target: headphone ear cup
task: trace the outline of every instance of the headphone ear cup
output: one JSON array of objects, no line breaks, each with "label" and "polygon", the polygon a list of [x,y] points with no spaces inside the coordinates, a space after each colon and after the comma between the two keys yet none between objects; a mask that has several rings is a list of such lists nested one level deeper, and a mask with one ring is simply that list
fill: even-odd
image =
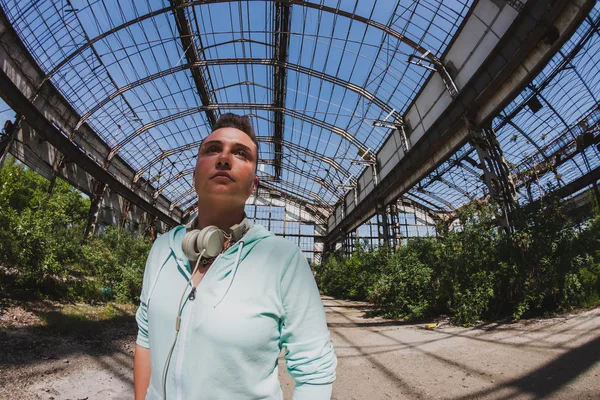
[{"label": "headphone ear cup", "polygon": [[200,255],[200,251],[198,251],[196,246],[197,238],[202,231],[195,229],[186,233],[182,242],[182,247],[183,251],[187,258],[191,261],[196,261]]},{"label": "headphone ear cup", "polygon": [[205,255],[207,258],[211,258],[215,257],[221,253],[224,247],[225,237],[222,231],[218,228],[214,226],[208,226],[202,230],[196,239],[196,244],[198,249],[205,250]]}]

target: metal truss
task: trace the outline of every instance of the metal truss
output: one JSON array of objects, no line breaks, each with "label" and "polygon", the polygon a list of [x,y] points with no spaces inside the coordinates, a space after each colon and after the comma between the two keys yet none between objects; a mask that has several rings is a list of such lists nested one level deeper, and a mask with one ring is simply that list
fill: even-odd
[{"label": "metal truss", "polygon": [[[188,64],[197,64],[200,58],[200,55],[195,43],[190,24],[186,16],[184,6],[188,3],[184,0],[170,0],[181,42]],[[211,96],[210,84],[211,80],[208,75],[208,71],[203,71],[199,66],[192,68],[192,77],[198,92],[202,105],[208,106],[214,102]],[[207,108],[205,111],[209,125],[212,126],[216,123],[217,117],[213,109]],[[202,38],[197,37],[199,41]]]},{"label": "metal truss", "polygon": [[291,26],[290,14],[291,6],[280,3],[275,3],[276,10],[274,14],[275,22],[274,36],[275,50],[274,59],[278,61],[278,65],[274,67],[274,102],[273,104],[276,109],[274,113],[274,128],[273,141],[275,149],[275,159],[274,161],[275,175],[276,180],[281,178],[282,155],[282,143],[284,131],[284,114],[281,110],[285,107],[286,89],[286,68],[280,64],[286,64],[289,44],[289,34]]},{"label": "metal truss", "polygon": [[107,157],[106,162],[109,163],[112,158],[119,153],[124,146],[135,138],[151,129],[161,125],[196,113],[201,111],[222,109],[233,110],[258,110],[279,111],[296,118],[329,130],[338,135],[349,142],[361,152],[367,153],[370,151],[362,144],[350,133],[338,127],[321,120],[299,112],[285,108],[279,109],[270,104],[224,103],[205,106],[201,106],[188,109],[151,122],[140,127],[114,146]]},{"label": "metal truss", "polygon": [[[408,37],[386,25],[380,23],[368,18],[336,8],[317,3],[300,0],[275,0],[277,4],[298,5],[308,8],[317,9],[320,11],[342,16],[352,20],[361,22],[384,32],[388,35],[412,47],[416,52],[421,54],[423,59],[427,59],[435,65],[442,65],[441,60],[430,51]],[[230,2],[234,0],[198,0],[186,2],[173,1],[171,6],[160,9],[132,19],[120,25],[110,29],[90,40],[72,52],[55,66],[46,76],[40,84],[40,86],[52,77],[65,65],[95,43],[128,27],[169,12],[177,12],[187,7],[193,7],[199,5],[227,2]]]},{"label": "metal truss", "polygon": [[[152,197],[189,212],[195,208],[195,193],[185,180],[193,171],[184,152],[195,149],[222,112],[239,109],[249,115],[267,150],[260,161],[265,166],[259,192],[306,207],[324,225],[340,200],[341,186],[355,189],[358,175],[370,166],[355,164],[356,158],[369,153],[369,165],[389,161],[377,156],[389,136],[373,126],[384,122],[400,132],[401,160],[375,184],[347,214],[338,233],[334,228],[330,240],[344,239],[349,250],[359,231],[353,222],[377,212],[385,216],[387,242],[399,237],[394,229],[402,201],[410,201],[434,216],[452,215],[461,206],[486,196],[486,187],[503,202],[506,217],[516,200],[523,201],[523,190],[553,184],[565,189],[597,170],[600,79],[599,5],[585,20],[576,34],[545,67],[540,63],[522,84],[511,89],[516,99],[506,97],[493,108],[507,107],[486,117],[485,129],[474,128],[474,144],[456,140],[451,150],[417,175],[415,171],[436,151],[450,142],[448,137],[464,116],[477,117],[479,106],[474,101],[508,83],[492,77],[492,68],[511,69],[525,60],[505,53],[502,61],[492,53],[459,92],[451,77],[456,71],[441,61],[449,59],[448,46],[462,23],[481,2],[457,1],[462,10],[448,10],[447,1],[385,3],[388,16],[382,17],[381,2],[356,2],[354,10],[323,1],[281,0],[258,2],[235,2],[231,0],[171,0],[161,3],[107,0],[90,1],[80,12],[65,10],[59,2],[32,2],[28,9],[15,0],[0,0],[9,20],[40,70],[27,91],[30,104],[43,102],[49,89],[55,88],[73,109],[58,117],[70,122],[59,144],[61,150],[73,151],[81,165],[108,179],[109,189],[123,187],[123,178],[109,180],[118,163],[132,166],[124,192],[135,205],[135,190],[145,190],[148,199],[142,204],[149,209]],[[419,141],[409,142],[403,119],[433,73],[438,74],[453,100]],[[506,0],[507,4],[522,12],[515,21],[523,21],[543,6],[559,14],[567,2],[532,1],[532,5]],[[83,133],[94,131],[107,145],[86,157]],[[231,23],[220,25],[209,12],[228,10]],[[55,174],[72,159],[68,153],[51,165]],[[544,21],[535,21],[536,30],[526,37],[543,37]],[[419,23],[420,6],[433,13],[428,23]],[[506,47],[517,35],[516,27],[500,39]],[[260,5],[265,21],[249,18]],[[311,19],[319,19],[312,30],[306,28]],[[402,193],[393,188],[409,180]],[[448,116],[448,130],[444,131],[441,121]],[[107,14],[93,14],[104,6]],[[139,69],[125,63],[139,61]],[[108,6],[115,6],[114,20]],[[131,4],[132,14],[123,12]]]},{"label": "metal truss", "polygon": [[495,132],[492,128],[479,128],[475,126],[469,121],[466,121],[473,138],[473,144],[480,158],[486,184],[492,196],[497,200],[501,207],[502,215],[499,222],[504,229],[511,231],[513,227],[510,214],[514,209],[517,199],[517,194],[512,175],[504,157],[502,150],[497,140]]},{"label": "metal truss", "polygon": [[[347,170],[343,169],[340,164],[330,157],[318,153],[289,141],[282,140],[280,145],[294,152],[317,159],[327,164],[335,170],[351,181],[356,178],[349,174]],[[167,150],[156,157],[152,159],[138,170],[133,180],[133,183],[137,183],[144,173],[159,162],[168,158],[173,155],[175,155],[191,149],[197,149],[202,141],[197,141],[188,144]],[[268,136],[257,136],[257,140],[261,143],[269,143],[273,141],[273,138]],[[152,182],[153,178],[150,179]]]},{"label": "metal truss", "polygon": [[[397,111],[390,107],[387,103],[360,86],[340,78],[309,68],[300,65],[287,62],[282,62],[276,59],[240,58],[223,58],[214,60],[199,60],[193,63],[185,64],[152,74],[141,79],[123,86],[100,101],[89,110],[84,113],[76,125],[76,130],[99,110],[106,105],[115,99],[128,91],[151,82],[157,79],[166,77],[185,70],[211,66],[236,65],[266,65],[271,66],[278,70],[284,69],[301,73],[342,87],[358,94],[379,107],[386,112],[391,114],[395,120],[401,120],[402,116]],[[280,107],[273,103],[274,108]],[[221,90],[216,87],[215,91]]]},{"label": "metal truss", "polygon": [[[324,188],[328,192],[335,196],[339,196],[339,194],[335,187],[317,175],[304,171],[292,165],[285,164],[280,167],[287,170],[310,179]],[[154,197],[156,197],[163,192],[164,189],[178,180],[192,174],[195,168],[190,168],[176,173],[163,183],[155,190]],[[261,182],[267,181],[280,182],[281,178],[267,175],[259,178]],[[270,165],[274,165],[277,161],[271,160],[260,159],[258,162]],[[160,173],[149,181],[156,181],[161,176]]]}]

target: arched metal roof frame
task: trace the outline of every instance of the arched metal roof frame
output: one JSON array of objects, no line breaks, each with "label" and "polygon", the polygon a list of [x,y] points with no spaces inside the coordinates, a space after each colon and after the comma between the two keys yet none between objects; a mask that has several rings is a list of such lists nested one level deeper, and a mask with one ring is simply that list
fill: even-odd
[{"label": "arched metal roof frame", "polygon": [[[200,60],[194,63],[181,65],[150,75],[139,80],[123,86],[100,101],[89,110],[84,113],[76,125],[75,129],[79,129],[92,115],[118,96],[134,88],[160,78],[165,77],[186,70],[204,66],[234,65],[238,65],[242,64],[276,66],[282,67],[288,70],[294,71],[341,86],[363,97],[376,105],[386,112],[393,116],[395,121],[402,121],[402,116],[386,103],[358,85],[352,83],[348,81],[296,64],[270,59],[246,58],[232,58],[224,59],[206,60]],[[222,88],[214,88],[215,92]]]},{"label": "arched metal roof frame", "polygon": [[[194,44],[191,40],[191,31],[183,11],[185,7],[206,4],[228,2],[223,0],[213,1],[196,1],[184,4],[181,0],[173,0],[170,7],[164,8],[135,18],[91,39],[85,36],[86,43],[73,52],[55,66],[42,81],[42,84],[64,65],[88,47],[92,48],[95,53],[94,43],[120,30],[151,17],[159,15],[171,9],[174,13],[182,45],[188,61],[199,61],[198,54]],[[342,16],[374,27],[408,45],[421,54],[423,59],[427,59],[435,66],[433,69],[442,75],[442,79],[446,82],[450,79],[445,68],[437,57],[428,50],[388,26],[358,15],[338,9],[304,1],[275,1],[278,16],[285,14],[289,18],[289,6],[294,5],[299,5]],[[206,92],[207,87],[202,76],[198,77],[194,72],[193,78],[209,121],[214,123],[215,117],[211,106],[210,93]],[[284,110],[278,107],[285,106],[280,96],[286,94],[278,93],[284,89],[275,90],[276,106],[273,110],[276,122],[274,134],[279,140],[282,136],[282,125]],[[276,28],[280,33],[275,32],[275,40],[276,48],[275,59],[280,62],[286,62],[285,54],[277,56],[277,50],[286,51],[285,45],[279,49],[277,43],[282,41],[289,33],[281,32],[285,27],[277,16],[276,21]],[[284,87],[276,83],[285,78],[285,73],[276,72],[282,67],[275,63],[275,88]],[[105,162],[106,168],[113,156],[118,153],[123,143],[121,141],[109,154]],[[276,176],[280,177],[281,159],[275,164]],[[329,129],[347,139],[350,139],[344,135],[344,129]],[[369,150],[364,147],[359,147],[359,153],[365,153]],[[280,145],[276,142],[276,148],[280,149]],[[391,114],[396,114],[393,108]]]},{"label": "arched metal roof frame", "polygon": [[[333,195],[331,196],[338,197],[340,194],[332,186],[332,185],[323,178],[317,175],[313,174],[309,172],[296,167],[296,166],[286,163],[280,167],[308,179],[313,181],[321,186],[327,191]],[[268,174],[263,172],[267,177],[275,182],[281,181],[281,179],[273,175]],[[263,158],[262,162],[268,165],[275,165],[276,161],[274,160],[264,160]]]},{"label": "arched metal roof frame", "polygon": [[[287,189],[281,188],[277,186],[283,186],[292,189],[287,192],[292,193],[299,199],[303,199],[309,203],[312,203],[319,207],[331,210],[334,205],[328,203],[318,194],[314,192],[307,190],[292,183],[283,180],[275,183],[270,181],[269,185],[272,190],[286,191]],[[308,193],[308,197],[304,197],[304,193]],[[301,195],[300,192],[304,192]]]},{"label": "arched metal roof frame", "polygon": [[[321,177],[288,164],[281,165],[281,167],[286,170],[297,174],[313,181],[321,186],[333,196],[336,198],[340,195],[331,184]],[[192,174],[195,168],[190,168],[179,172],[178,172],[172,176],[155,190],[154,195],[156,197],[169,185],[186,176]],[[276,162],[273,160],[259,159],[259,163],[271,165]],[[259,181],[263,181],[266,180],[259,177]],[[266,175],[271,178],[276,178],[273,176]],[[276,183],[280,181],[275,179]]]},{"label": "arched metal roof frame", "polygon": [[204,106],[198,106],[187,109],[150,122],[135,130],[114,146],[107,157],[106,162],[109,163],[112,158],[122,149],[124,145],[145,132],[159,125],[197,113],[201,111],[210,110],[230,109],[249,110],[281,111],[285,114],[328,130],[346,140],[360,151],[365,154],[369,152],[368,148],[359,141],[350,133],[338,127],[326,122],[297,111],[286,108],[279,108],[269,104],[237,103],[217,103]]},{"label": "arched metal roof frame", "polygon": [[[270,186],[262,181],[259,185],[258,194],[259,196],[268,200],[275,198],[281,198],[304,209],[309,214],[313,216],[318,223],[325,224],[327,220],[327,216],[322,213],[317,206],[303,199],[298,198],[288,192],[283,192]],[[184,219],[197,210],[197,204],[195,203],[185,209],[183,215]],[[276,191],[278,192],[276,196],[271,191]]]},{"label": "arched metal roof frame", "polygon": [[[350,13],[325,6],[304,1],[274,1],[278,5],[301,5],[305,6],[309,8],[331,13],[336,15],[340,15],[357,21],[362,22],[369,26],[372,26],[383,31],[389,35],[391,31],[395,31],[393,29],[387,26],[368,19],[355,14]],[[226,3],[231,1],[220,0],[216,1],[198,1],[190,3],[184,4],[177,4],[173,6],[162,9],[165,12],[169,10],[181,10],[189,5],[195,5],[217,3]],[[97,37],[93,39],[86,38],[87,44],[83,46],[88,46],[93,49],[93,43],[100,39]],[[393,34],[390,36],[395,36],[396,38],[400,38],[400,42],[407,43],[411,41],[402,35],[402,37]],[[427,57],[431,56],[431,53],[422,48],[421,49],[421,53],[425,52],[424,56]],[[278,108],[274,108],[273,111],[275,113],[282,112],[282,109]],[[340,168],[334,169],[339,172],[347,172],[347,170]],[[314,76],[314,77],[323,81],[327,81],[321,76]],[[354,92],[365,98],[365,96],[357,91],[349,90]],[[116,152],[111,152],[111,154],[108,158],[108,160],[113,157]],[[122,29],[126,25],[131,23],[131,21],[127,21],[127,23],[121,25]],[[119,26],[112,29],[114,33],[119,30]],[[380,108],[387,105],[384,102],[383,104],[379,104]],[[270,60],[272,65],[276,64],[274,60]],[[306,120],[302,118],[297,119],[305,122]],[[135,18],[140,21],[144,16],[139,17],[141,18]],[[335,133],[336,133],[336,129],[329,129]],[[359,150],[364,153],[365,149],[364,148]],[[339,81],[333,83],[335,84],[342,83]],[[347,90],[349,87],[342,84]],[[141,175],[137,172],[136,177],[138,177]],[[58,65],[56,70],[61,69]],[[151,13],[152,14],[159,15],[155,12]],[[298,148],[303,148],[302,146],[298,146]],[[334,79],[338,79],[339,78],[331,77]],[[367,95],[367,100],[371,100],[368,97]],[[198,65],[198,63],[190,65]],[[221,107],[221,105],[217,105],[217,107]],[[331,157],[330,160],[335,161]],[[47,77],[48,79],[50,74],[48,74]],[[106,32],[101,35],[107,34]],[[85,49],[79,49],[82,51]],[[210,107],[206,108],[210,110]],[[275,153],[278,153],[276,149]],[[386,109],[389,110],[389,107]],[[69,62],[67,61],[65,64]],[[277,65],[281,65],[280,63]],[[188,36],[191,37],[192,35]]]},{"label": "arched metal roof frame", "polygon": [[[322,155],[304,147],[288,141],[282,140],[282,146],[301,153],[308,156],[319,159],[333,168],[337,171],[341,173],[347,178],[351,179],[353,176],[336,161],[328,156]],[[155,164],[176,154],[192,149],[196,148],[200,145],[201,141],[198,141],[167,150],[147,163],[139,169],[133,179],[133,183],[137,183],[143,174]],[[261,143],[270,143],[275,140],[269,136],[257,136],[258,141]]]},{"label": "arched metal roof frame", "polygon": [[[430,51],[399,32],[385,25],[362,16],[324,5],[303,0],[274,0],[276,3],[302,6],[308,8],[317,9],[321,11],[337,15],[366,24],[380,30],[411,47],[423,57],[435,65],[438,73],[442,74],[444,79],[450,76],[439,58]],[[39,88],[60,69],[78,55],[95,43],[121,30],[150,18],[169,12],[175,12],[178,10],[199,5],[227,2],[233,2],[233,0],[195,0],[182,4],[172,5],[137,17],[111,29],[93,38],[86,40],[86,43],[75,50],[53,67],[39,84]]]},{"label": "arched metal roof frame", "polygon": [[[312,203],[319,207],[326,209],[332,209],[332,205],[327,203],[320,195],[314,192],[310,191],[286,181],[282,181],[276,182],[278,185],[285,186],[291,189],[287,193],[293,193],[295,198],[302,199],[308,203],[311,203],[311,201],[298,192],[307,192],[309,196],[313,198],[314,201]],[[177,206],[184,206],[194,199],[192,195],[195,191],[193,185],[184,192],[174,199],[172,199],[171,206],[173,208]],[[259,182],[259,186],[267,186],[272,190],[284,191],[284,189],[279,188],[272,183],[266,184]]]}]

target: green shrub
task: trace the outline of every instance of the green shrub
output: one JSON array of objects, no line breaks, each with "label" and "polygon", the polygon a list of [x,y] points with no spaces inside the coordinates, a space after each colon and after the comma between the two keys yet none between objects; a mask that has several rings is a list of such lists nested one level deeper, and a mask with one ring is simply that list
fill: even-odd
[{"label": "green shrub", "polygon": [[61,179],[57,179],[49,194],[50,182],[41,176],[18,163],[9,156],[0,171],[0,227],[0,264],[2,295],[7,296],[46,297],[65,300],[86,300],[112,299],[122,302],[136,301],[140,293],[145,261],[151,245],[148,241],[109,227],[104,236],[89,239],[86,243],[82,243],[84,226],[91,201]]},{"label": "green shrub", "polygon": [[410,246],[402,249],[389,259],[388,263],[380,274],[378,279],[372,287],[369,294],[369,298],[381,311],[387,317],[404,317],[410,319],[424,318],[429,312],[433,292],[432,283],[433,269],[419,258],[417,253]]},{"label": "green shrub", "polygon": [[83,247],[84,260],[88,271],[92,271],[97,276],[99,283],[104,289],[105,297],[123,303],[139,301],[146,259],[150,250],[151,244],[148,240],[134,236],[127,232],[114,228],[110,226],[102,236],[89,240]]},{"label": "green shrub", "polygon": [[447,313],[456,324],[469,325],[481,319],[494,319],[508,317],[518,319],[527,316],[600,304],[600,215],[597,208],[592,214],[575,215],[556,199],[547,198],[538,210],[519,208],[513,214],[516,230],[510,234],[500,234],[496,220],[495,204],[474,204],[459,211],[458,218],[460,222],[457,230],[443,224],[437,228],[438,237],[411,240],[394,254],[387,248],[368,251],[364,246],[358,248],[351,256],[333,255],[315,269],[317,281],[324,292],[333,296],[372,301],[379,313],[387,317],[420,318]]}]

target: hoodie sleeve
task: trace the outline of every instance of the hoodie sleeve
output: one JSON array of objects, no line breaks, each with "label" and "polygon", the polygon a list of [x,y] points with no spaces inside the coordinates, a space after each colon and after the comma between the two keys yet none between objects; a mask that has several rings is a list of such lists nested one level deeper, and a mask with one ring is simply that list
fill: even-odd
[{"label": "hoodie sleeve", "polygon": [[293,400],[327,400],[331,399],[332,383],[336,377],[337,360],[330,339],[330,334],[327,327],[324,309],[312,272],[303,254],[297,248],[295,253],[288,264],[281,281],[281,292],[284,315],[281,325],[281,346],[286,348],[285,357],[288,372],[296,382]]},{"label": "hoodie sleeve", "polygon": [[142,286],[142,290],[140,296],[140,304],[136,314],[136,320],[138,327],[138,333],[136,343],[142,347],[149,348],[148,325],[148,319],[147,315],[148,305],[148,299],[151,283],[151,274],[156,273],[153,269],[153,265],[157,255],[160,237],[152,246],[147,259],[145,267]]}]

